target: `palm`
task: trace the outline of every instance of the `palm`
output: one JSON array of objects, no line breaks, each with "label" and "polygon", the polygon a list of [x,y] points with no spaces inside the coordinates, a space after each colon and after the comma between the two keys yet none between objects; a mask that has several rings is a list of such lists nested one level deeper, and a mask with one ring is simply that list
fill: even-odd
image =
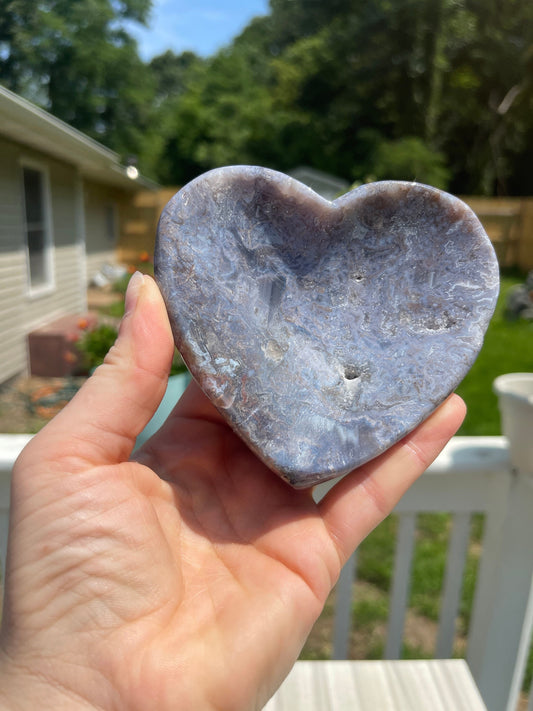
[{"label": "palm", "polygon": [[[105,676],[113,669],[124,708],[239,708],[249,708],[246,698],[260,709],[293,663],[340,569],[340,559],[310,493],[294,491],[266,469],[218,417],[195,386],[184,400],[195,417],[174,416],[137,456],[139,461],[91,468],[82,473],[83,486],[68,477],[56,479],[26,508],[21,534],[56,542],[46,553],[30,544],[19,574],[26,576],[30,602],[18,600],[13,605],[35,606],[34,615],[42,608],[42,596],[34,597],[33,590],[47,587],[48,625],[33,638],[53,653],[60,637],[64,645],[56,651],[60,663],[80,657],[90,647],[98,676]],[[77,606],[70,602],[73,594],[85,603],[92,626],[89,636],[70,635]],[[196,417],[204,409],[210,414],[210,421]]]},{"label": "palm", "polygon": [[[170,654],[176,669],[188,671],[190,708],[218,707],[224,698],[224,709],[246,708],[242,699],[252,699],[260,709],[293,663],[339,572],[341,560],[309,491],[296,492],[265,468],[217,416],[213,408],[209,422],[175,415],[137,458],[156,473],[143,471],[151,505],[156,515],[156,525],[144,529],[145,543],[139,547],[154,585],[152,601],[141,619],[134,619],[134,625],[145,630],[152,640],[148,653],[153,675],[149,695],[162,684],[161,673]],[[196,388],[188,396],[189,404],[210,409]],[[193,696],[202,688],[208,703]],[[188,638],[191,619],[195,621],[193,639]],[[173,709],[178,701],[167,688]],[[131,655],[121,650],[118,657],[128,659]],[[182,704],[185,695],[181,687],[178,693]]]}]

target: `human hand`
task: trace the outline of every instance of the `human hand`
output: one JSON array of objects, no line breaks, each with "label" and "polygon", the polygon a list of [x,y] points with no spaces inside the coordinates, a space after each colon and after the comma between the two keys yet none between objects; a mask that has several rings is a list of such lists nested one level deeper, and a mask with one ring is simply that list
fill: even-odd
[{"label": "human hand", "polygon": [[0,650],[0,707],[8,709],[96,709],[218,711],[261,709],[292,666],[346,559],[364,537],[389,513],[403,493],[428,466],[456,430],[464,415],[464,405],[456,395],[449,398],[425,423],[389,451],[341,480],[318,505],[309,490],[293,490],[261,463],[227,425],[195,384],[191,385],[161,430],[130,459],[136,436],[150,419],[164,392],[174,347],[164,305],[153,279],[137,275],[130,282],[120,336],[105,361],[68,406],[31,441],[18,460],[13,473],[10,536]]}]

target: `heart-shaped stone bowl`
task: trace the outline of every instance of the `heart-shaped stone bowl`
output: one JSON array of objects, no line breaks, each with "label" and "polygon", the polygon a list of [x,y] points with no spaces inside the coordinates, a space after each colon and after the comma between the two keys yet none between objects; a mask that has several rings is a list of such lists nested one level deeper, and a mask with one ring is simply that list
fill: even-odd
[{"label": "heart-shaped stone bowl", "polygon": [[160,218],[155,257],[155,275],[167,305],[176,345],[194,378],[241,438],[270,468],[295,487],[306,487],[346,473],[383,452],[417,426],[457,387],[477,356],[498,296],[499,269],[492,245],[475,215],[459,198],[417,183],[383,182],[361,186],[330,203],[287,175],[260,167],[236,166],[212,170],[189,183],[171,199]]}]

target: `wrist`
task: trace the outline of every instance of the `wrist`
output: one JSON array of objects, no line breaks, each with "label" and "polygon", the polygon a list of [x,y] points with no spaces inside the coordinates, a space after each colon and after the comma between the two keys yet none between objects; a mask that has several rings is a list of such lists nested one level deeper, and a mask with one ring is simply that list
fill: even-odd
[{"label": "wrist", "polygon": [[[4,651],[0,649],[0,711],[34,711],[38,708],[43,711],[95,711],[95,706],[75,692],[65,687],[57,680],[43,671],[35,671],[30,664],[16,662]],[[46,666],[50,666],[51,662],[47,662]]]}]

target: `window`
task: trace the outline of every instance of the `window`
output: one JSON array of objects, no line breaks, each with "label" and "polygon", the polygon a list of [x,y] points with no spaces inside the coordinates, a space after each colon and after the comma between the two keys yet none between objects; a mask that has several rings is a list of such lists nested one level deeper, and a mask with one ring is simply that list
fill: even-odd
[{"label": "window", "polygon": [[23,166],[23,180],[25,215],[26,239],[28,258],[30,292],[52,286],[51,236],[49,226],[49,221],[47,197],[47,186],[45,173],[40,169],[27,166]]}]

